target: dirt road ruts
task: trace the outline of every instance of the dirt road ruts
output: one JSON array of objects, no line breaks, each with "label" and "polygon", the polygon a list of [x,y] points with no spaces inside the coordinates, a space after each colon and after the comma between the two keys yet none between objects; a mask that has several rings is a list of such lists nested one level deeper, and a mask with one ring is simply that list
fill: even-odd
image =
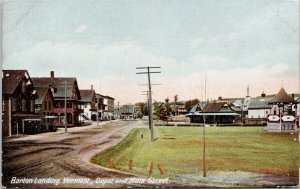
[{"label": "dirt road ruts", "polygon": [[[91,163],[90,160],[95,154],[118,143],[134,128],[140,127],[144,124],[140,121],[115,121],[107,123],[103,123],[99,126],[94,125],[80,128],[70,128],[67,134],[63,133],[63,128],[55,133],[45,133],[38,135],[34,135],[16,138],[3,139],[3,185],[7,187],[66,187],[109,187],[109,185],[87,185],[70,185],[66,184],[57,186],[52,184],[37,185],[33,184],[10,184],[12,177],[23,178],[62,178],[66,177],[73,178],[88,178],[92,179],[101,178],[123,178],[132,177],[132,175],[108,170]],[[110,187],[118,187],[116,184]]]}]

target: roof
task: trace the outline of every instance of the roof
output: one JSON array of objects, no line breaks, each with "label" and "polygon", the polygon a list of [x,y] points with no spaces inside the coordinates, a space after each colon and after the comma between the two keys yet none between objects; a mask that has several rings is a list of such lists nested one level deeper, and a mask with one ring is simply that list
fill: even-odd
[{"label": "roof", "polygon": [[104,96],[104,98],[106,98],[114,100],[116,100],[112,97],[108,96]]},{"label": "roof", "polygon": [[86,102],[92,102],[93,100],[93,98],[95,94],[95,90],[88,89],[90,90],[80,90],[81,100],[81,101]]},{"label": "roof", "polygon": [[252,98],[248,107],[248,109],[260,109],[264,108],[264,109],[273,107],[269,104],[267,103],[269,102],[271,98],[266,98],[258,97],[256,98]]},{"label": "roof", "polygon": [[[39,98],[38,97],[35,101],[35,104],[42,104],[44,100],[44,99],[46,96],[49,90],[49,87],[36,87],[35,90],[37,91]],[[50,96],[54,97],[52,95]],[[51,92],[49,93],[52,94]]]},{"label": "roof", "polygon": [[287,94],[284,88],[282,87],[278,93],[272,98],[271,98],[269,102],[270,104],[281,103],[291,103],[295,102],[293,98]]},{"label": "roof", "polygon": [[224,102],[231,102],[231,103],[238,100],[242,100],[244,98],[222,98],[219,100],[217,101]]},{"label": "roof", "polygon": [[105,98],[105,96],[100,94],[96,94],[96,98]]},{"label": "roof", "polygon": [[193,113],[200,110],[201,112],[205,106],[205,103],[203,102],[201,102],[195,105],[191,108],[190,113]]},{"label": "roof", "polygon": [[3,81],[2,89],[2,93],[5,95],[12,95],[17,87],[21,81],[23,77],[29,77],[27,70],[3,70],[3,76],[2,83]]},{"label": "roof", "polygon": [[169,102],[169,105],[176,105],[174,104],[179,105],[185,105],[185,101],[177,101],[175,104],[175,101],[171,101],[173,102]]},{"label": "roof", "polygon": [[214,103],[210,103],[206,104],[206,105],[203,110],[205,112],[217,112],[227,103],[225,102],[212,102]]},{"label": "roof", "polygon": [[121,105],[119,112],[120,114],[125,113],[130,113],[134,114],[135,112],[135,106],[133,105],[123,105],[122,107]]},{"label": "roof", "polygon": [[190,114],[190,113],[186,115],[189,116],[199,116],[204,115],[208,116],[217,115],[229,115],[236,116],[240,114],[233,112],[218,112],[214,113],[206,112],[197,112],[194,114]]},{"label": "roof", "polygon": [[[54,95],[55,98],[60,98],[65,97],[65,93],[67,98],[72,98],[72,94],[73,86],[74,84],[78,85],[77,84],[76,78],[55,78],[52,80],[48,77],[42,77],[38,78],[32,78],[33,82],[35,87],[49,87],[49,84],[57,89],[57,91]],[[78,89],[79,100],[80,99],[81,99],[80,93]],[[67,85],[67,90],[65,91],[65,82]]]}]

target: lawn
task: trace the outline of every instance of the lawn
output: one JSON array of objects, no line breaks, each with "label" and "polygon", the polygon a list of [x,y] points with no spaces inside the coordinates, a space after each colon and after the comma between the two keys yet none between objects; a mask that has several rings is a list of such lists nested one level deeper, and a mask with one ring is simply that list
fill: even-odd
[{"label": "lawn", "polygon": [[[299,159],[298,155],[299,149],[299,144],[298,133],[270,133],[262,131],[262,127],[212,127],[206,129],[206,165],[208,172],[211,171],[242,171],[256,173],[267,173],[277,175],[283,175],[298,176],[298,165]],[[114,168],[119,170],[128,171],[128,160],[132,160],[134,168],[130,171],[138,174],[147,175],[147,165],[151,160],[154,164],[154,170],[151,176],[158,177],[162,177],[156,167],[158,163],[163,166],[166,172],[163,177],[175,178],[178,175],[197,175],[201,174],[202,164],[202,145],[203,147],[202,132],[203,128],[195,127],[162,127],[154,129],[156,140],[151,143],[149,137],[149,129],[134,129],[120,144],[93,157],[92,162],[105,167],[109,166],[109,158],[113,158]]]}]

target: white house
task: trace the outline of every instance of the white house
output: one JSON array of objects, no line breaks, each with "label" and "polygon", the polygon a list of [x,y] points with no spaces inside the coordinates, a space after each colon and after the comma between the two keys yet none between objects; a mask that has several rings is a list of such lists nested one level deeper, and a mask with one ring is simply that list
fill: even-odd
[{"label": "white house", "polygon": [[85,90],[80,90],[81,99],[81,103],[83,107],[84,112],[80,115],[83,117],[87,119],[92,119],[92,115],[96,113],[96,94],[94,89],[93,91],[93,86],[91,86],[91,89]]},{"label": "white house", "polygon": [[270,99],[271,98],[266,98],[264,94],[263,93],[261,97],[252,98],[249,104],[248,109],[248,118],[266,118],[268,114],[270,114],[272,106],[268,104],[268,102]]}]

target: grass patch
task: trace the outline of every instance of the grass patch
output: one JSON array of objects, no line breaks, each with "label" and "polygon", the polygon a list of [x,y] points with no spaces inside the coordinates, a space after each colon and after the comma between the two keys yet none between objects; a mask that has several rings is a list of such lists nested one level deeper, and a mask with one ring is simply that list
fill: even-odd
[{"label": "grass patch", "polygon": [[[298,155],[299,145],[298,133],[271,133],[262,131],[262,127],[213,127],[211,128],[206,128],[206,166],[209,171],[217,170],[222,171],[241,171],[257,173],[265,173],[277,175],[283,175],[298,176],[299,159]],[[133,160],[133,168],[132,172],[140,174],[148,175],[146,171],[148,163],[153,160],[155,166],[153,171],[152,176],[157,177],[163,177],[176,178],[176,176],[181,174],[200,175],[202,167],[202,147],[203,143],[202,136],[202,128],[196,127],[163,127],[155,130],[154,137],[161,136],[151,144],[148,129],[135,129],[121,142],[116,146],[92,157],[92,162],[108,168],[108,159],[113,157],[114,168],[119,170],[128,171],[128,160]],[[166,171],[165,175],[161,176],[156,166],[159,162]]]}]

